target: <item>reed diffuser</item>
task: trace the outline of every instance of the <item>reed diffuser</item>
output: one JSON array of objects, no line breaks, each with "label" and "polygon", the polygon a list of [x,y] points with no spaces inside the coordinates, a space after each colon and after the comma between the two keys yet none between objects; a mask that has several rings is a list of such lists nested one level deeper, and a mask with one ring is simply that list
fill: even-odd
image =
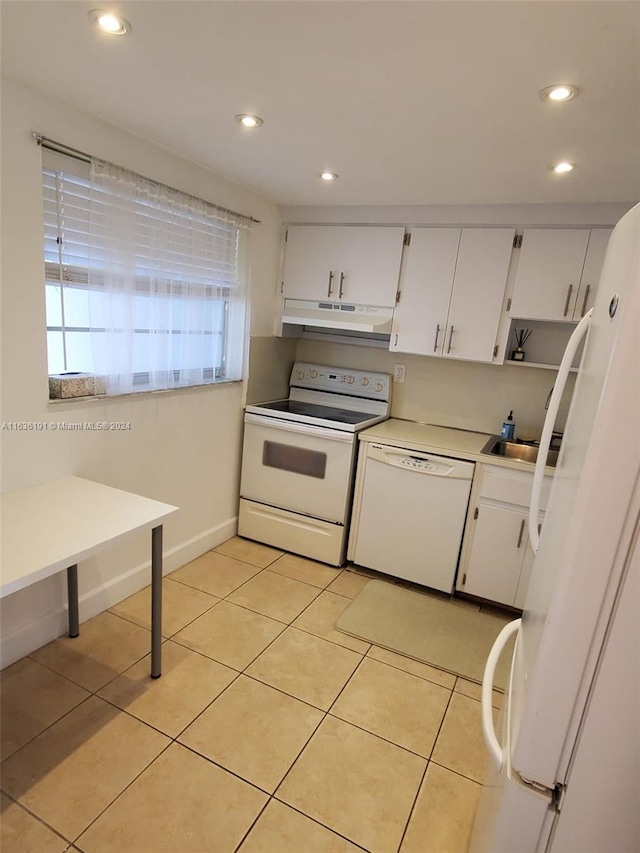
[{"label": "reed diffuser", "polygon": [[524,345],[532,333],[532,329],[513,329],[516,344],[516,348],[511,353],[511,360],[520,361],[524,361],[525,355]]}]

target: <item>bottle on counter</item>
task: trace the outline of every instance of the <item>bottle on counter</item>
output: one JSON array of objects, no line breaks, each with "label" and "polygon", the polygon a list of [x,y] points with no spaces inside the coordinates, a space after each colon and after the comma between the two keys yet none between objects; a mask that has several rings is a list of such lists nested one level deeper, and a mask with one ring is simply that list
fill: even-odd
[{"label": "bottle on counter", "polygon": [[506,439],[513,439],[515,436],[515,423],[513,419],[513,411],[512,409],[504,423],[503,421],[501,432],[501,438]]}]

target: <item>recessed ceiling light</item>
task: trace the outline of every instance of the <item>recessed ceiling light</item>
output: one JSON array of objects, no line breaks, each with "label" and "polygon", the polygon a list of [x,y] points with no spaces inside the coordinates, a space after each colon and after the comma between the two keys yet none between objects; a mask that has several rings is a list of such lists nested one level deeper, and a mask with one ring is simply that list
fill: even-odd
[{"label": "recessed ceiling light", "polygon": [[131,31],[131,25],[123,18],[110,12],[98,10],[89,11],[89,18],[103,31],[112,35],[123,35]]},{"label": "recessed ceiling light", "polygon": [[243,126],[249,128],[253,128],[258,127],[263,124],[263,120],[259,117],[254,115],[248,114],[240,114],[235,117],[238,122]]},{"label": "recessed ceiling light", "polygon": [[551,166],[552,171],[556,174],[563,174],[571,172],[574,168],[574,165],[568,162],[560,162]]},{"label": "recessed ceiling light", "polygon": [[338,174],[328,171],[324,171],[318,174],[318,178],[319,176],[323,181],[330,182],[334,181],[338,178]]},{"label": "recessed ceiling light", "polygon": [[578,94],[578,88],[572,84],[565,83],[561,84],[556,84],[544,88],[540,91],[539,95],[542,100],[554,102],[562,102],[570,100]]}]

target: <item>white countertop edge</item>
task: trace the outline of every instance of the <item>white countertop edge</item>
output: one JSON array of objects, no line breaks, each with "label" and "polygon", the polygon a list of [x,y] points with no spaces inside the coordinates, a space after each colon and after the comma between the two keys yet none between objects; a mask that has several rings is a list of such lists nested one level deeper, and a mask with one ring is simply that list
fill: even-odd
[{"label": "white countertop edge", "polygon": [[[365,442],[375,442],[383,445],[400,447],[409,450],[431,453],[435,455],[450,456],[464,460],[533,473],[535,469],[535,463],[485,454],[480,451],[494,434],[484,433],[433,424],[428,424],[391,418],[358,433],[359,440]],[[555,468],[547,466],[544,474],[553,476]]]}]

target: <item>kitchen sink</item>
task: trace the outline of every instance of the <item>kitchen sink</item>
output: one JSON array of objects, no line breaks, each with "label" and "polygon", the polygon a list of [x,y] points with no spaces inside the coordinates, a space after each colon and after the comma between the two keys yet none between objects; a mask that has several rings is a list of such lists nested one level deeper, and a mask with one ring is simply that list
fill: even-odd
[{"label": "kitchen sink", "polygon": [[[503,439],[498,436],[492,436],[482,449],[481,453],[491,456],[499,456],[531,463],[535,463],[538,455],[538,444],[521,442],[517,440],[507,440]],[[549,450],[546,464],[550,467],[555,467],[557,462],[558,454],[558,450]]]}]

